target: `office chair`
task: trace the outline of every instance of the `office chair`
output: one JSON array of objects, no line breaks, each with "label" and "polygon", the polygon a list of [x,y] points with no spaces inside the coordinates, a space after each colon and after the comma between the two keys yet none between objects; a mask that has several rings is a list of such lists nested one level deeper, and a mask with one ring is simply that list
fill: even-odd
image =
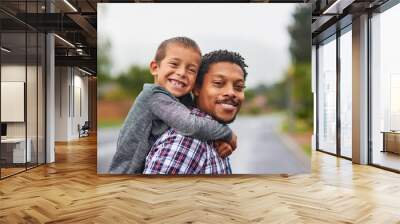
[{"label": "office chair", "polygon": [[78,123],[79,138],[82,137],[87,137],[89,135],[89,131],[90,127],[89,121],[85,121],[84,126],[83,124],[81,128],[79,124]]}]

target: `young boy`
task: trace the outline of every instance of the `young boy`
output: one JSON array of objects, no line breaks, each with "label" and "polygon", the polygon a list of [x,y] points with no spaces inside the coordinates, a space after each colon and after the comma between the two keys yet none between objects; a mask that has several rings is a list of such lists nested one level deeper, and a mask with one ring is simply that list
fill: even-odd
[{"label": "young boy", "polygon": [[192,106],[192,99],[190,94],[195,84],[198,69],[200,65],[201,57],[201,52],[196,42],[186,37],[175,37],[162,42],[158,48],[154,59],[150,64],[150,70],[154,78],[154,84],[145,84],[142,91],[137,97],[129,112],[118,137],[117,150],[113,158],[110,168],[110,173],[121,174],[141,174],[143,170],[147,154],[158,136],[165,132],[170,126],[178,132],[184,135],[193,137],[202,140],[222,140],[226,144],[218,144],[218,150],[221,156],[226,156],[231,150],[236,148],[236,136],[227,125],[206,118],[194,116],[186,106]]}]

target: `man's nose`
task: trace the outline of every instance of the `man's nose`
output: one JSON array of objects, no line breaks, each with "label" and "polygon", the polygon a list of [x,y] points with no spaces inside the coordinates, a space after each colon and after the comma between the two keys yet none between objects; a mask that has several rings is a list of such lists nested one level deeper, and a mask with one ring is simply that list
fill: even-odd
[{"label": "man's nose", "polygon": [[229,85],[227,85],[224,92],[225,95],[231,97],[236,97],[236,93],[233,86]]}]

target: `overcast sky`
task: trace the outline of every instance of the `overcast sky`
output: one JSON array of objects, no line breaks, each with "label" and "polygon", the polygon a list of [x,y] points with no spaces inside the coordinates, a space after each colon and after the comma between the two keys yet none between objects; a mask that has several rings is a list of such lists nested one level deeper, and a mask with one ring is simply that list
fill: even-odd
[{"label": "overcast sky", "polygon": [[153,57],[158,46],[163,40],[176,36],[186,36],[195,40],[199,45],[203,53],[219,49],[225,49],[238,52],[244,57],[249,67],[248,72],[247,86],[252,87],[262,83],[271,84],[281,79],[289,64],[290,60],[289,47],[290,37],[286,29],[292,22],[292,14],[297,4],[268,4],[264,3],[216,4],[177,4],[137,3],[133,4],[125,3],[98,3],[98,39],[99,43],[107,37],[111,43],[112,74],[117,74],[134,64],[148,66]]}]

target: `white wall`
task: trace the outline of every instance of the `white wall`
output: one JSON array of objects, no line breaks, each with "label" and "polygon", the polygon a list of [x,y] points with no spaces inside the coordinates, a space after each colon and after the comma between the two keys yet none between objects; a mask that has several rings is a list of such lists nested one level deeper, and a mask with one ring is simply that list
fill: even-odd
[{"label": "white wall", "polygon": [[[29,140],[29,147],[32,152],[32,161],[35,162],[37,157],[40,163],[44,163],[45,146],[44,137],[45,132],[44,127],[45,123],[44,116],[44,86],[42,68],[40,65],[38,67],[24,64],[3,64],[1,67],[2,95],[2,99],[10,97],[6,94],[23,94],[19,99],[23,102],[18,102],[13,99],[8,106],[4,105],[5,101],[2,101],[2,114],[9,113],[19,114],[19,121],[7,122],[7,137],[12,138],[24,138],[26,135]],[[18,93],[12,93],[4,88],[3,84],[8,82],[14,83],[17,82],[24,83],[26,88],[14,89],[14,91],[18,91]],[[13,108],[13,104],[19,104],[18,108]],[[25,99],[24,90],[26,90],[26,97]],[[25,117],[25,111],[26,113],[26,120]]]},{"label": "white wall", "polygon": [[68,74],[68,67],[56,67],[55,70],[55,141],[68,141],[68,106],[69,108],[68,102],[69,98],[68,93],[68,87],[70,82],[70,78]]},{"label": "white wall", "polygon": [[[1,68],[1,81],[21,81],[25,82],[25,77],[26,73],[25,69],[26,69],[25,65],[2,65]],[[31,66],[28,66],[28,70],[29,68]]]},{"label": "white wall", "polygon": [[3,108],[1,111],[1,122],[24,122],[24,104],[25,82],[7,82],[1,81],[1,108]]},{"label": "white wall", "polygon": [[[11,81],[26,82],[25,78],[26,74],[26,70],[27,68],[28,72],[33,69],[32,66],[25,67],[25,65],[19,65],[16,64],[12,65],[2,65],[1,68],[1,81]],[[26,126],[25,122],[7,122],[7,136],[10,137],[25,137],[25,126]],[[34,94],[32,93],[27,93],[28,96],[32,96]],[[1,108],[1,110],[6,110],[9,108]]]},{"label": "white wall", "polygon": [[[26,83],[25,77],[26,75],[26,69],[28,69],[28,71],[33,69],[32,66],[25,67],[25,65],[18,65],[16,64],[12,65],[8,64],[4,65],[4,63],[1,67],[1,81],[4,82],[22,82]],[[25,126],[23,121],[21,122],[8,122],[8,132],[10,132],[11,136],[21,137],[25,136]],[[4,108],[6,107],[2,108],[1,107],[2,113],[9,112],[10,108]],[[24,107],[22,107],[22,113],[24,113]],[[8,96],[2,96],[2,98],[6,97]]]},{"label": "white wall", "polygon": [[78,124],[83,125],[88,119],[88,78],[81,72],[78,69],[70,67],[56,67],[56,84],[55,105],[56,127],[56,132],[55,141],[70,141],[79,137],[78,128]]}]

